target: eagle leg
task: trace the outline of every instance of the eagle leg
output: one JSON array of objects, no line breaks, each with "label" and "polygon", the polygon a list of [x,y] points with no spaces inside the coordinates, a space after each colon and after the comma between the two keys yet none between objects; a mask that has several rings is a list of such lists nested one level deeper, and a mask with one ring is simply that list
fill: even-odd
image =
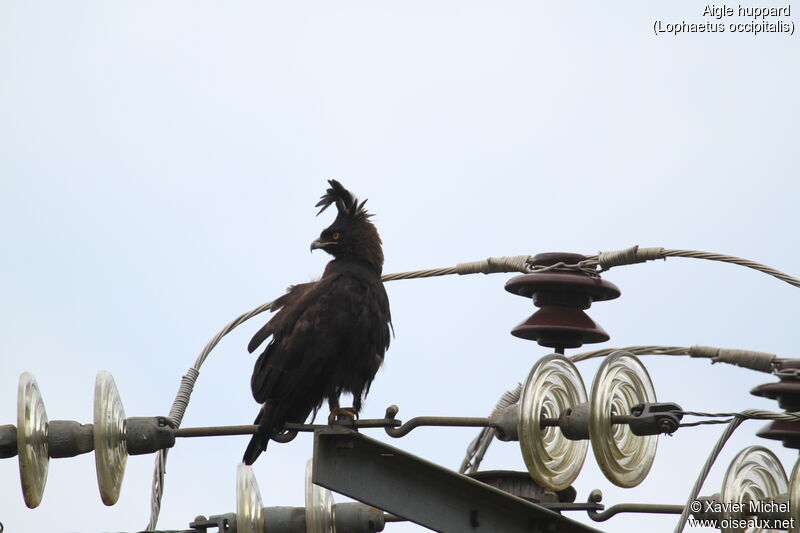
[{"label": "eagle leg", "polygon": [[351,407],[340,407],[336,406],[335,408],[332,408],[331,412],[328,418],[329,425],[333,425],[335,421],[340,420],[344,420],[355,421],[358,417],[358,413]]}]

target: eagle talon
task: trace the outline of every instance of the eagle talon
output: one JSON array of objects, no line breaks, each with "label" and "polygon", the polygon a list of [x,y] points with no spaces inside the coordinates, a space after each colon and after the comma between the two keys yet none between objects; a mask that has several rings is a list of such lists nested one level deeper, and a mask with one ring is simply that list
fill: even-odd
[{"label": "eagle talon", "polygon": [[336,407],[330,412],[328,419],[328,424],[333,425],[337,422],[341,422],[348,421],[352,423],[359,418],[358,414],[352,407],[348,408],[344,407]]}]

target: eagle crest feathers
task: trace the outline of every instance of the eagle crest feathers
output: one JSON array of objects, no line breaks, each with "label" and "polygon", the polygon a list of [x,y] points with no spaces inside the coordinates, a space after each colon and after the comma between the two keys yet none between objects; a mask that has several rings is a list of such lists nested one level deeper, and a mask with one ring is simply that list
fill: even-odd
[{"label": "eagle crest feathers", "polygon": [[355,219],[367,219],[373,215],[365,209],[366,199],[359,203],[356,197],[336,180],[332,179],[327,181],[330,185],[315,207],[321,207],[317,214],[318,215],[324,211],[335,202],[339,215]]}]

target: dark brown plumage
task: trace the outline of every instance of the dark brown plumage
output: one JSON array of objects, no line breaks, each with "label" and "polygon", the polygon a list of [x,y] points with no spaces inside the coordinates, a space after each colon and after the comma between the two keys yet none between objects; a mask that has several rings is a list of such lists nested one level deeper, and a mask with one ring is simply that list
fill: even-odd
[{"label": "dark brown plumage", "polygon": [[389,345],[391,320],[388,298],[380,278],[383,264],[381,240],[363,205],[336,180],[329,180],[330,187],[317,204],[321,213],[334,203],[338,211],[336,219],[311,245],[311,249],[322,249],[335,257],[327,265],[320,280],[293,286],[269,308],[276,314],[254,336],[247,347],[251,353],[272,337],[256,362],[251,381],[252,396],[263,406],[255,421],[260,427],[249,443],[243,461],[251,465],[267,446],[271,434],[282,429],[286,422],[302,423],[327,400],[331,409],[337,408],[339,396],[345,392],[353,394],[353,410],[358,413]]}]

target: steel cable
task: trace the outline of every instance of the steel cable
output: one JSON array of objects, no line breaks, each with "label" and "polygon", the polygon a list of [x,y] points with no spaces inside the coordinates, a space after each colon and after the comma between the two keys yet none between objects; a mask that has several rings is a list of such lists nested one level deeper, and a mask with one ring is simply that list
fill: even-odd
[{"label": "steel cable", "polygon": [[[558,269],[571,269],[580,270],[590,275],[597,275],[599,266],[601,271],[616,266],[631,264],[669,257],[684,257],[727,262],[754,269],[775,277],[792,285],[800,288],[800,280],[782,272],[754,261],[726,255],[706,252],[657,248],[641,248],[635,246],[627,249],[613,252],[602,252],[596,255],[588,256],[586,260],[574,265],[559,264],[544,266],[534,264],[532,256],[525,255],[495,258],[489,258],[485,260],[463,263],[450,267],[395,273],[382,276],[383,281],[411,279],[458,274],[462,275],[477,273],[504,273],[513,272],[528,273]],[[223,328],[202,350],[195,363],[182,378],[179,389],[170,411],[170,416],[178,428],[188,405],[194,384],[199,376],[199,369],[210,353],[225,335],[247,320],[269,309],[273,302],[268,302],[238,317]],[[167,453],[165,449],[156,456],[152,487],[151,504],[151,514],[147,529],[155,529],[159,514],[164,485],[164,475]],[[482,448],[481,458],[489,445],[485,444]]]}]

